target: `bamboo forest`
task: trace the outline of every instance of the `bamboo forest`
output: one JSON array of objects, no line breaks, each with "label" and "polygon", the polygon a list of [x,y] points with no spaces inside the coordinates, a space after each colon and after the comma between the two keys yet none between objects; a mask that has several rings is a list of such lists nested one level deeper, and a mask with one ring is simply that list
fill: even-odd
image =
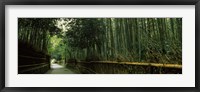
[{"label": "bamboo forest", "polygon": [[182,74],[182,18],[18,18],[18,74]]}]

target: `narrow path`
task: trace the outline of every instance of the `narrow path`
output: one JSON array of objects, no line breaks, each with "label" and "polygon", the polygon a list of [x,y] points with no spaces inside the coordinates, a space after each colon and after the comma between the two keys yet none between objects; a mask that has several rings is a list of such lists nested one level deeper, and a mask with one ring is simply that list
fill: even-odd
[{"label": "narrow path", "polygon": [[51,69],[44,74],[77,74],[69,69],[57,64],[52,64],[51,67]]}]

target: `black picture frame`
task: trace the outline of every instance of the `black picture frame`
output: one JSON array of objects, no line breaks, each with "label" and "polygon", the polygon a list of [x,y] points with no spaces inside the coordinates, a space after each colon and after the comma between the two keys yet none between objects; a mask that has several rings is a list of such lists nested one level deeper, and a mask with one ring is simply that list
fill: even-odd
[{"label": "black picture frame", "polygon": [[[69,92],[94,92],[92,91],[101,92],[108,92],[112,91],[121,92],[130,92],[137,91],[141,92],[142,91],[155,92],[159,91],[166,92],[199,92],[200,90],[200,77],[199,79],[200,72],[199,53],[200,52],[199,47],[200,31],[200,4],[200,0],[1,0],[0,3],[0,15],[1,13],[0,20],[0,91],[3,92],[27,92],[32,91],[43,92],[47,91],[60,92],[64,91]],[[5,36],[5,6],[8,5],[195,5],[195,56],[195,87],[185,87],[187,88],[179,87],[138,87],[88,87],[39,87],[5,87]]]}]

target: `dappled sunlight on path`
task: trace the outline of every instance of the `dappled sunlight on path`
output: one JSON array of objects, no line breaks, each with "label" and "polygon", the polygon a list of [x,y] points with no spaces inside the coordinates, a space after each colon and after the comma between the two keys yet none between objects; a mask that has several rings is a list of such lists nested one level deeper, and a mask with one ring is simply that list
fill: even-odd
[{"label": "dappled sunlight on path", "polygon": [[48,74],[76,74],[76,73],[67,68],[65,68],[65,67],[58,64],[51,64],[51,69],[45,73]]}]

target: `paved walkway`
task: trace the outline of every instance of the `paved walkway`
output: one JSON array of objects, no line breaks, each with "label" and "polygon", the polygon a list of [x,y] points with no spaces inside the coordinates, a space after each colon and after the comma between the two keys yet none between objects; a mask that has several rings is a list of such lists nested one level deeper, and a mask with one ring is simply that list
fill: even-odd
[{"label": "paved walkway", "polygon": [[77,74],[69,69],[57,64],[51,64],[51,69],[44,74]]}]

